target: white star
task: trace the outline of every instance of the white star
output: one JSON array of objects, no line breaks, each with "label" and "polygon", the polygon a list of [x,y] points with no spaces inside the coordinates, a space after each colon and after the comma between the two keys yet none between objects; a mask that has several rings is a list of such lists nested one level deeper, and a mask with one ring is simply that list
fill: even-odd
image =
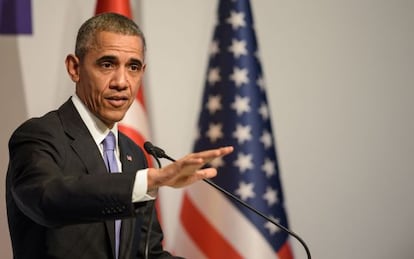
[{"label": "white star", "polygon": [[215,168],[223,167],[225,165],[224,161],[222,157],[217,157],[219,158],[216,158],[210,162],[210,165]]},{"label": "white star", "polygon": [[216,40],[215,40],[211,42],[209,52],[210,56],[214,56],[220,52],[219,46],[219,42]]},{"label": "white star", "polygon": [[235,110],[237,110],[236,111],[238,115],[242,115],[244,112],[248,112],[250,111],[250,107],[249,103],[250,99],[247,97],[243,97],[236,95],[235,97],[235,101],[231,104],[231,108]]},{"label": "white star", "polygon": [[267,149],[271,147],[273,142],[272,141],[272,137],[270,133],[266,130],[264,130],[260,138],[260,143],[261,141],[264,145],[265,149]]},{"label": "white star", "polygon": [[252,137],[251,132],[251,126],[248,125],[244,126],[239,124],[236,126],[236,130],[233,133],[233,138],[234,136],[237,140],[239,144],[243,144],[246,141],[251,140]]},{"label": "white star", "polygon": [[209,111],[210,114],[214,114],[217,111],[222,109],[221,100],[221,96],[217,95],[218,96],[209,96],[207,101],[206,106]]},{"label": "white star", "polygon": [[[269,221],[264,224],[264,227],[268,229],[270,234],[273,235],[277,232],[281,231],[279,227],[278,227]],[[272,216],[270,216],[271,219],[278,223],[280,223],[280,220],[278,219],[276,219]]]},{"label": "white star", "polygon": [[242,55],[247,55],[247,53],[246,44],[247,44],[245,40],[238,41],[237,39],[233,39],[232,41],[232,45],[228,48],[229,51],[233,53],[233,56],[236,58],[238,58]]},{"label": "white star", "polygon": [[262,102],[260,107],[258,111],[259,111],[259,113],[262,117],[262,119],[266,121],[267,119],[268,121],[269,115],[269,111],[267,106],[266,103]]},{"label": "white star", "polygon": [[239,183],[239,188],[236,190],[235,191],[236,194],[240,196],[242,200],[246,201],[249,198],[253,198],[255,197],[255,193],[253,192],[254,184],[252,183],[246,183],[242,181],[242,182]]},{"label": "white star", "polygon": [[207,81],[209,82],[209,85],[213,85],[218,82],[221,81],[220,73],[220,69],[217,67],[215,68],[210,68],[210,69],[208,73],[208,77]]},{"label": "white star", "polygon": [[266,191],[263,196],[262,196],[264,200],[266,200],[269,207],[273,206],[274,204],[278,202],[277,191],[272,189],[273,188],[268,187],[267,186]]},{"label": "white star", "polygon": [[275,174],[276,170],[275,166],[275,162],[267,158],[266,158],[261,168],[265,173],[268,178],[269,178]]},{"label": "white star", "polygon": [[246,26],[246,23],[244,19],[245,14],[242,12],[237,12],[231,11],[230,16],[226,21],[231,25],[234,30],[240,28],[238,27],[242,27]]},{"label": "white star", "polygon": [[244,69],[240,69],[236,67],[234,67],[233,72],[230,76],[230,79],[236,83],[234,84],[238,87],[239,87],[243,84],[245,84],[249,83],[248,75],[248,71],[245,67]]},{"label": "white star", "polygon": [[239,152],[237,160],[234,161],[234,165],[238,167],[240,172],[243,173],[247,170],[252,169],[253,169],[252,155],[250,154],[244,155],[246,154],[240,153]]},{"label": "white star", "polygon": [[209,138],[212,143],[216,142],[218,139],[223,137],[222,128],[222,124],[218,124],[210,123],[208,131],[206,132],[206,136]]},{"label": "white star", "polygon": [[256,79],[256,83],[262,91],[264,91],[265,85],[264,80],[262,76],[259,76],[257,80]]}]

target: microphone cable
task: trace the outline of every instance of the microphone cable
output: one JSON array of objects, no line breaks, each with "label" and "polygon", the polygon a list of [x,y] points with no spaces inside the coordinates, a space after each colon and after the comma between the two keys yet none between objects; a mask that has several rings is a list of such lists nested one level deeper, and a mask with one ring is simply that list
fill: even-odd
[{"label": "microphone cable", "polygon": [[[228,191],[222,188],[213,182],[208,179],[201,179],[205,182],[217,190],[221,192],[235,201],[241,205],[249,209],[255,213],[284,231],[298,240],[304,248],[306,252],[308,259],[311,259],[311,254],[309,249],[305,242],[299,235],[280,224],[250,205],[237,197]],[[159,158],[164,158],[173,162],[177,161],[176,160],[168,156],[163,149],[153,145],[151,142],[148,141],[144,143],[145,150],[153,156]]]}]

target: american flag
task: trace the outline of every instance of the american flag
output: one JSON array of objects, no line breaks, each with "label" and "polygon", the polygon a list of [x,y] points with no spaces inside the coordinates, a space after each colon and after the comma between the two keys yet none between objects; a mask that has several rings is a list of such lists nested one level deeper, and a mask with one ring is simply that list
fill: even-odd
[{"label": "american flag", "polygon": [[[232,193],[287,228],[288,225],[274,142],[268,105],[259,57],[250,4],[248,0],[220,0],[218,11],[218,19],[210,49],[210,58],[198,126],[198,134],[193,151],[197,151],[229,145],[235,146],[235,152],[223,158],[213,161],[211,165],[218,169],[219,173],[212,181]],[[289,259],[293,257],[286,233],[232,200],[227,198],[204,183],[200,183],[187,189],[184,195],[180,218],[183,230],[179,235],[180,240],[176,245],[178,254],[193,258],[278,258]]]}]

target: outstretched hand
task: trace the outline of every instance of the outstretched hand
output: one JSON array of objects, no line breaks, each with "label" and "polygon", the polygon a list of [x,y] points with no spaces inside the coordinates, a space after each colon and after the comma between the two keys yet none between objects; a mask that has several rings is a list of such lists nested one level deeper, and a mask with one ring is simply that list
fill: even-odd
[{"label": "outstretched hand", "polygon": [[213,177],[217,175],[217,170],[214,168],[201,168],[216,158],[224,156],[231,153],[233,150],[232,146],[218,148],[189,154],[182,158],[162,168],[158,169],[150,168],[148,172],[148,190],[153,190],[162,186],[168,186],[178,188],[190,185],[199,180]]}]

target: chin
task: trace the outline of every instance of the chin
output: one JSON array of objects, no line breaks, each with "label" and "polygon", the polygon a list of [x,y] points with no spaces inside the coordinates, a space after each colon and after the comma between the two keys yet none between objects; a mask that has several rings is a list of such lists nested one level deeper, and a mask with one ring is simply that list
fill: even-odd
[{"label": "chin", "polygon": [[121,113],[123,114],[112,114],[111,116],[107,116],[105,117],[105,121],[104,121],[106,125],[111,127],[111,129],[114,124],[119,122],[124,118],[125,114],[126,113]]},{"label": "chin", "polygon": [[111,118],[110,122],[111,121],[113,123],[117,123],[121,121],[124,117],[125,116],[118,116]]}]

